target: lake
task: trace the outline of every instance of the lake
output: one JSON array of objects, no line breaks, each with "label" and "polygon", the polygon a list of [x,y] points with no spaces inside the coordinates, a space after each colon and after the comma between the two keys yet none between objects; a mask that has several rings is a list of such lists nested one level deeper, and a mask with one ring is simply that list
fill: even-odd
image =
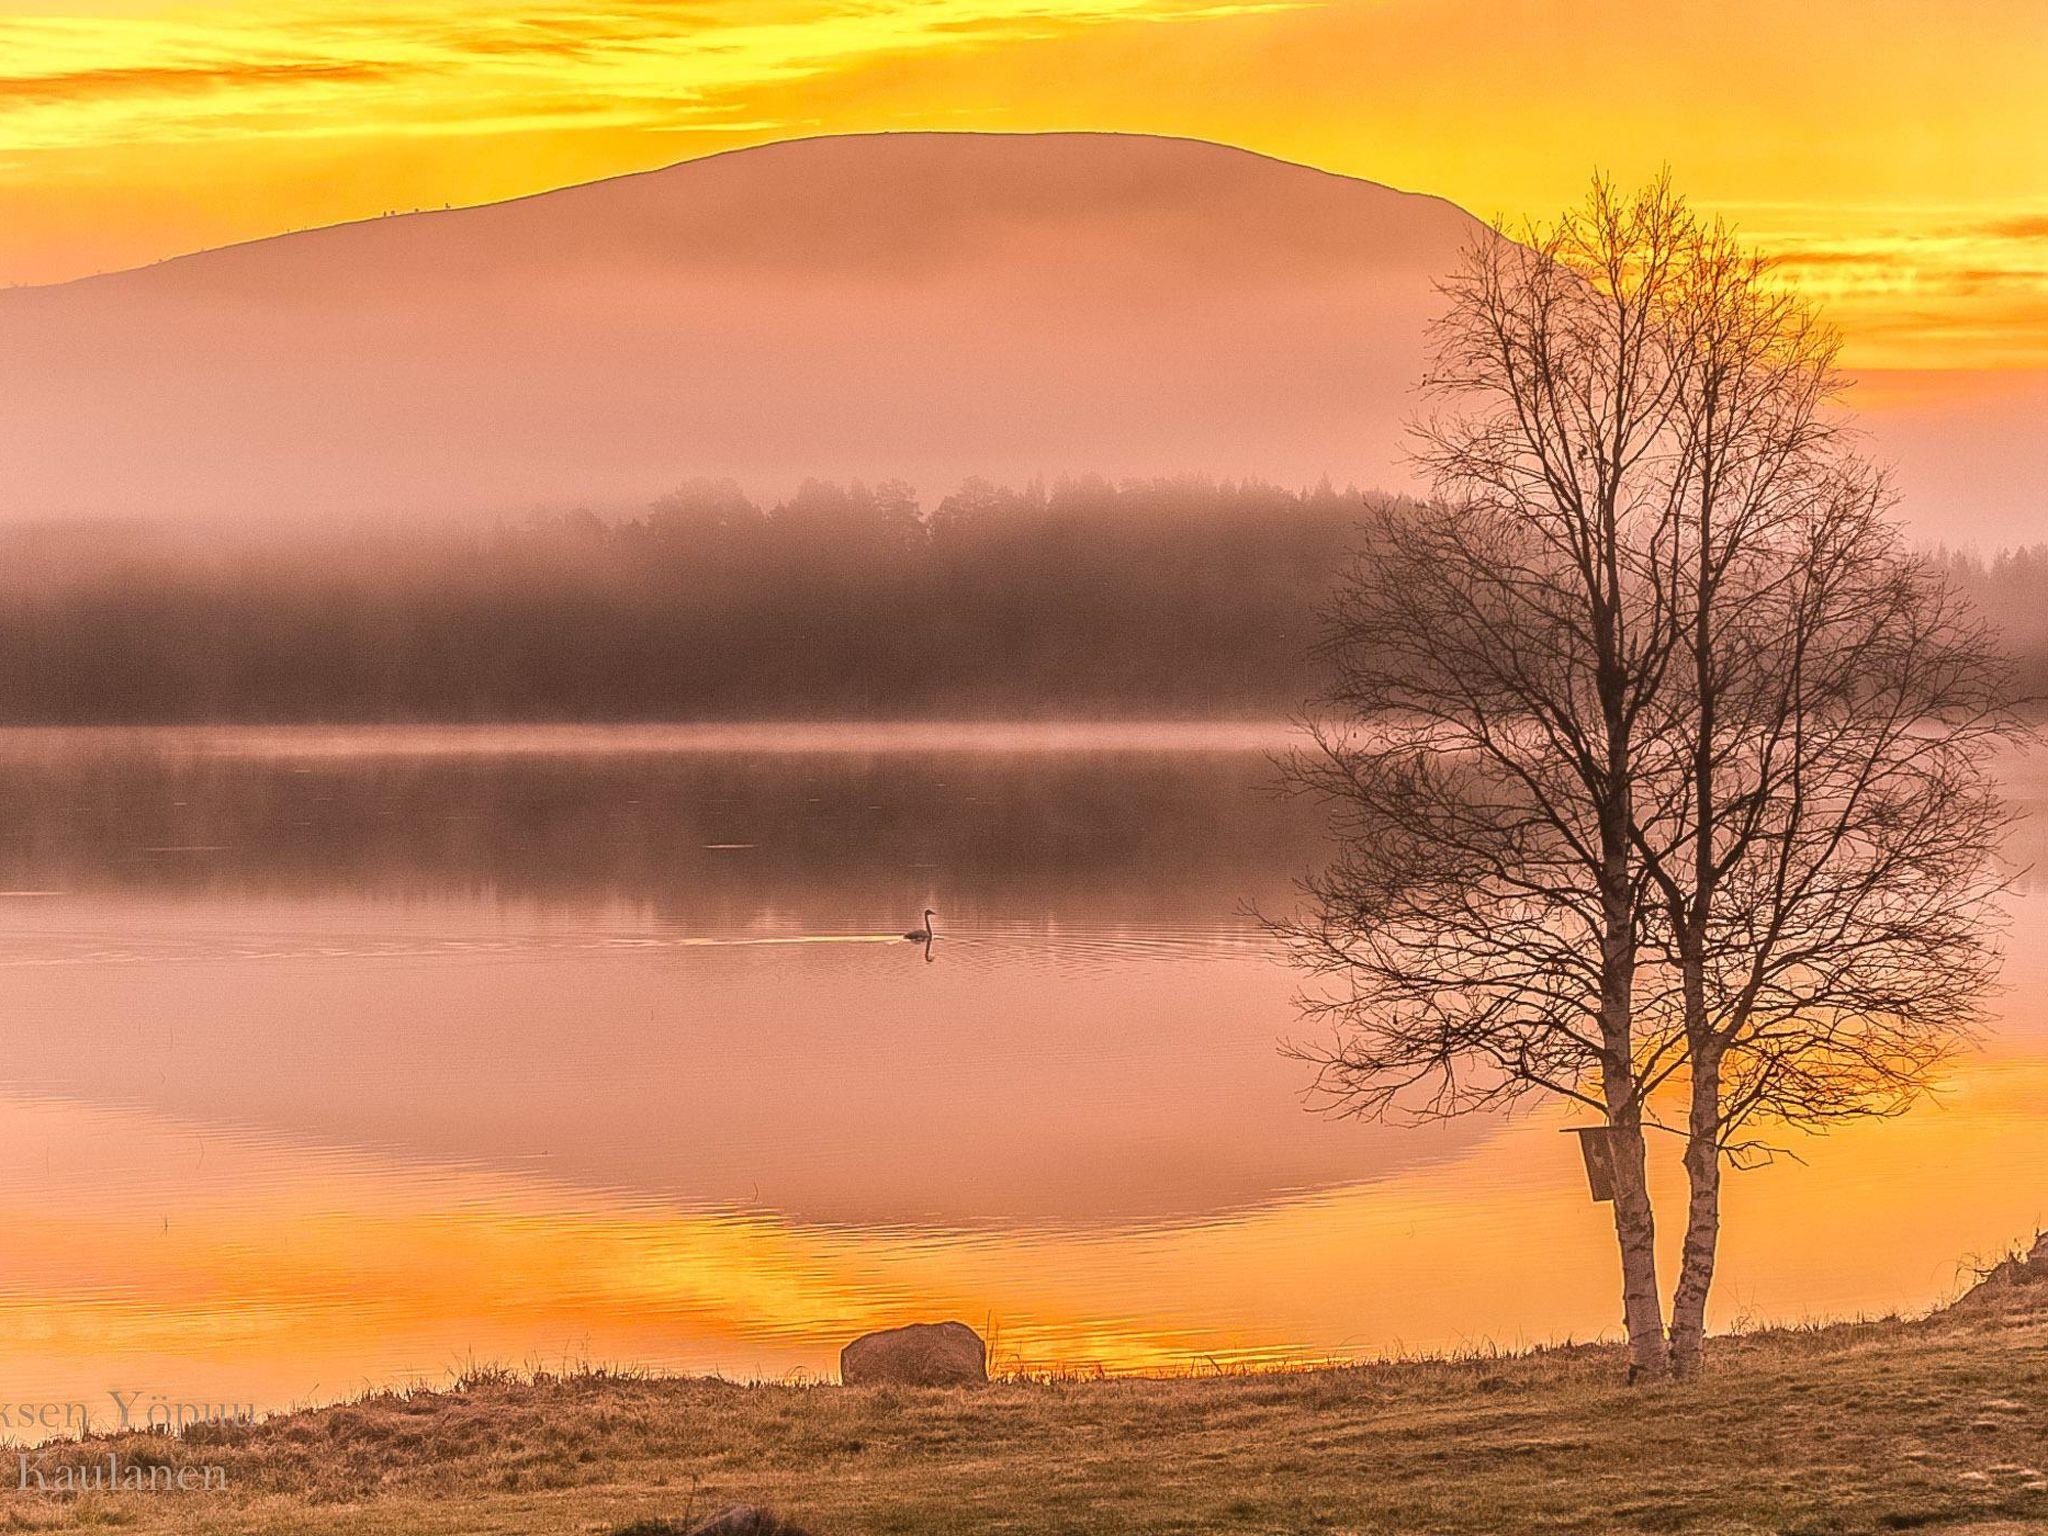
[{"label": "lake", "polygon": [[[0,1396],[104,1402],[110,1390],[276,1408],[403,1382],[441,1383],[468,1364],[618,1364],[776,1378],[827,1373],[855,1333],[916,1318],[959,1317],[992,1334],[1000,1363],[1061,1370],[1197,1369],[1616,1335],[1618,1304],[1608,1212],[1590,1203],[1562,1112],[1413,1129],[1334,1120],[1303,1108],[1306,1069],[1282,1055],[1296,982],[1258,926],[1321,851],[1313,810],[1271,793],[1278,726],[1070,726],[0,731],[0,1143],[10,1174],[0,1198]],[[1717,1324],[1927,1307],[2048,1214],[2048,886],[2020,881],[1999,1027],[1915,1114],[1798,1144],[1804,1159],[1732,1177]],[[2048,764],[2032,756],[2008,775],[2029,808],[2048,804]],[[2033,817],[2014,857],[2048,864],[2048,817]],[[938,910],[930,951],[899,935]],[[1676,1189],[1675,1148],[1659,1152],[1663,1187]]]}]

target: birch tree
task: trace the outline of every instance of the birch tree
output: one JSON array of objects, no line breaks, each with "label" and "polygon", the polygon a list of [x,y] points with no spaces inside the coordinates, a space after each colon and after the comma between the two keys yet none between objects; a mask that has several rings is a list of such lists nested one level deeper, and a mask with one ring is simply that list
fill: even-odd
[{"label": "birch tree", "polygon": [[[1484,241],[1449,286],[1418,456],[1434,482],[1427,504],[1378,510],[1363,555],[1328,617],[1335,688],[1292,777],[1333,806],[1340,854],[1308,882],[1306,915],[1284,926],[1298,960],[1319,979],[1304,1001],[1329,1038],[1301,1047],[1330,1103],[1350,1113],[1453,1115],[1550,1095],[1592,1109],[1606,1121],[1632,1376],[1698,1371],[1719,1231],[1722,1168],[1769,1154],[1759,1128],[1896,1112],[1915,1100],[1968,1035],[1993,968],[1993,859],[2004,824],[1989,759],[2011,731],[2005,674],[1983,632],[1897,535],[1884,478],[1858,459],[1838,416],[1833,335],[1722,228],[1700,221],[1663,181],[1625,199],[1604,185],[1550,229]],[[1689,1185],[1684,1244],[1665,1331],[1644,1128],[1677,1133]]]}]

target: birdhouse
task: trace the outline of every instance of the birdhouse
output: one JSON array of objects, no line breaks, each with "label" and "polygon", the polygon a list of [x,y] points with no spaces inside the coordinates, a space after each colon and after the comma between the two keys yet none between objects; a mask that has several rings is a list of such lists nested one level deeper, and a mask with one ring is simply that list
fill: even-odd
[{"label": "birdhouse", "polygon": [[1586,1170],[1591,1198],[1594,1202],[1611,1202],[1614,1198],[1614,1127],[1606,1124],[1591,1126],[1566,1128],[1567,1132],[1578,1136]]}]

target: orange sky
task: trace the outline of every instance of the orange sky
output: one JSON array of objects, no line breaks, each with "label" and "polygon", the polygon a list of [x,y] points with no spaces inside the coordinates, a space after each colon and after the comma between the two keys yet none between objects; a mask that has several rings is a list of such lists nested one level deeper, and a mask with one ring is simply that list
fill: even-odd
[{"label": "orange sky", "polygon": [[2003,367],[2048,365],[2048,8],[2033,0],[1032,0],[153,0],[0,0],[0,282],[53,280],[252,236],[410,207],[484,201],[774,138],[843,130],[1101,128],[1209,137],[1455,199],[1482,215],[1544,211],[1571,199],[1596,164],[1633,179],[1668,161],[1693,193],[1793,259],[1851,336],[1850,362],[1863,367]]}]

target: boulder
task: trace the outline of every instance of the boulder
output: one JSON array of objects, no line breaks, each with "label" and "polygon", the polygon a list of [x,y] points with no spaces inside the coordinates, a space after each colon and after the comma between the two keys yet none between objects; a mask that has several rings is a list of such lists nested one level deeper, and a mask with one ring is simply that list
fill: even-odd
[{"label": "boulder", "polygon": [[971,1327],[957,1321],[917,1324],[866,1334],[845,1346],[840,1357],[841,1382],[849,1386],[890,1384],[935,1387],[982,1384],[987,1381],[987,1352],[985,1342]]}]

